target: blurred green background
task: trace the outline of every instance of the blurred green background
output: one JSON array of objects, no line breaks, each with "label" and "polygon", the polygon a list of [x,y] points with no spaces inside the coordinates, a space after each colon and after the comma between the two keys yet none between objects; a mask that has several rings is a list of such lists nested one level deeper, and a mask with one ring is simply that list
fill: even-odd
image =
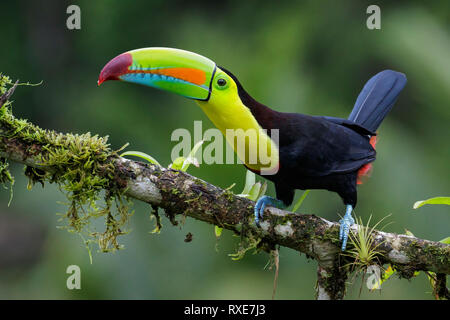
[{"label": "blurred green background", "polygon": [[[415,201],[441,195],[449,195],[450,50],[450,1],[378,1],[381,11],[381,30],[368,30],[366,9],[370,2],[358,1],[279,1],[275,4],[247,1],[222,1],[196,4],[184,1],[74,1],[81,9],[81,30],[68,30],[66,9],[70,1],[3,1],[0,13],[0,71],[17,80],[44,83],[37,87],[19,87],[14,96],[14,113],[44,127],[66,132],[90,132],[109,136],[113,149],[130,142],[129,150],[148,152],[166,166],[170,161],[171,148],[177,143],[170,141],[171,132],[177,128],[193,129],[193,120],[202,120],[204,131],[213,125],[195,104],[181,97],[140,86],[111,82],[97,88],[97,75],[105,63],[118,54],[131,49],[152,46],[164,46],[186,49],[206,56],[233,72],[256,99],[280,111],[347,117],[362,86],[376,72],[389,68],[406,73],[408,82],[395,107],[381,126],[377,148],[378,156],[371,179],[359,188],[359,202],[355,212],[366,221],[371,214],[375,222],[388,214],[386,231],[404,233],[406,228],[419,237],[434,240],[449,236],[450,211],[445,206],[426,206],[418,210],[411,209]],[[213,226],[190,219],[181,227],[172,227],[164,217],[161,235],[150,234],[155,224],[149,217],[149,206],[135,201],[130,234],[120,238],[126,249],[113,253],[100,253],[94,247],[92,264],[79,236],[58,229],[57,213],[66,209],[57,202],[65,199],[56,186],[36,187],[27,192],[22,165],[11,164],[16,180],[13,203],[8,207],[9,191],[0,192],[0,299],[57,299],[61,298],[140,299],[271,299],[274,271],[263,269],[269,258],[267,254],[247,255],[242,261],[232,261],[228,255],[236,250],[240,239],[225,231],[217,244]],[[288,248],[281,248],[280,269],[276,299],[313,299],[315,290],[316,263]],[[360,295],[361,277],[350,278],[347,299],[431,299],[431,289],[424,275],[409,281],[393,278],[383,285],[381,292],[369,293],[364,284]],[[241,192],[246,170],[240,165],[203,165],[188,172],[223,188],[235,183],[234,192]],[[338,195],[324,191],[312,191],[303,204],[301,211],[336,221],[344,209]],[[81,266],[81,290],[68,290],[66,268],[73,264]],[[193,233],[193,241],[187,244],[184,239],[188,232]],[[268,193],[274,193],[272,183]]]}]

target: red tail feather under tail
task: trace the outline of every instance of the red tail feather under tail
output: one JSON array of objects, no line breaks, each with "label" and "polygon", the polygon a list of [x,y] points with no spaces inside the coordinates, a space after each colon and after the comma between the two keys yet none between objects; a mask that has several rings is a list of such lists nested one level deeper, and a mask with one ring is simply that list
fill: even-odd
[{"label": "red tail feather under tail", "polygon": [[[363,183],[362,178],[371,176],[370,175],[372,170],[372,163],[368,163],[363,166],[358,170],[357,179],[357,183],[358,185]],[[375,149],[377,141],[377,137],[376,136],[372,136],[370,139],[370,143],[374,149]]]}]

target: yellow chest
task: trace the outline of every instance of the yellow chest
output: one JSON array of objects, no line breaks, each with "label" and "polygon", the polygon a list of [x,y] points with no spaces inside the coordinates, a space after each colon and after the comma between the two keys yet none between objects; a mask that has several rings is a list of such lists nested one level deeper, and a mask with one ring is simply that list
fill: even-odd
[{"label": "yellow chest", "polygon": [[[238,97],[237,98],[221,103],[220,99],[211,99],[208,102],[198,101],[199,105],[208,117],[223,134],[236,153],[238,157],[246,166],[263,174],[274,174],[278,171],[279,161],[279,153],[277,143],[270,138],[267,133],[258,123],[250,111],[241,101]],[[275,139],[277,135],[272,132],[271,135]]]}]

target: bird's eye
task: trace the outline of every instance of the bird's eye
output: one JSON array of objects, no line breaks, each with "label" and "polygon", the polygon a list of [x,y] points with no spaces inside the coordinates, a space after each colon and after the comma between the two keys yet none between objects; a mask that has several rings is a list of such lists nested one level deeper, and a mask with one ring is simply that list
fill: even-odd
[{"label": "bird's eye", "polygon": [[220,86],[225,86],[227,83],[227,81],[225,80],[226,79],[220,78],[217,80],[217,84]]}]

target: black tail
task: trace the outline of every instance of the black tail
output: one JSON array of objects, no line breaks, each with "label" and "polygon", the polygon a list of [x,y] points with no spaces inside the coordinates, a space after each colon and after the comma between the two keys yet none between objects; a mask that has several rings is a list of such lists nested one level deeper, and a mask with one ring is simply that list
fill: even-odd
[{"label": "black tail", "polygon": [[393,106],[399,94],[404,87],[407,81],[405,74],[390,70],[384,70],[371,78],[365,85],[358,97],[351,113],[347,119],[362,126],[370,131],[375,132],[387,114]]}]

